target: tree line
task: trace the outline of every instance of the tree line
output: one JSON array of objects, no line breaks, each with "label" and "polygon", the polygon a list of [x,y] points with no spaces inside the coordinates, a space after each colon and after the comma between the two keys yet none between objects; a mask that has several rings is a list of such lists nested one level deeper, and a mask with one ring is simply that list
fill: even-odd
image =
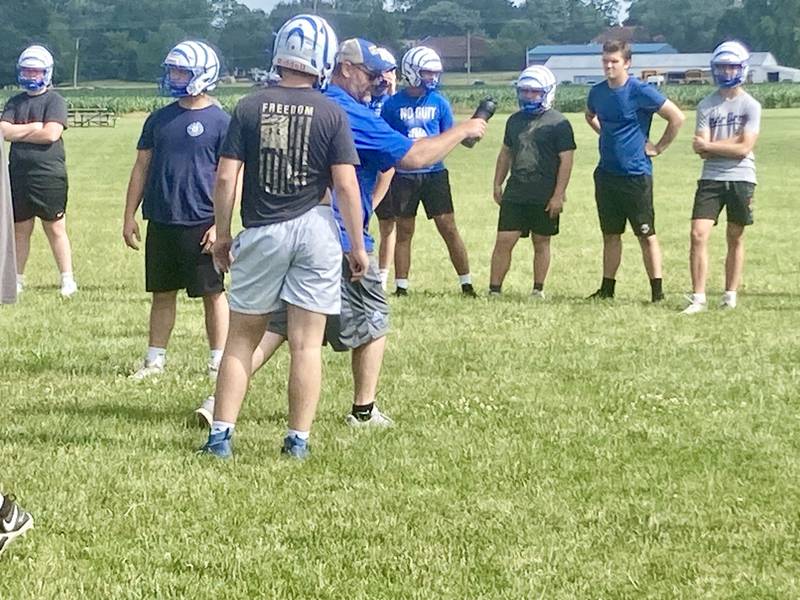
[{"label": "tree line", "polygon": [[[290,15],[315,11],[329,20],[342,39],[353,36],[368,37],[399,53],[412,41],[432,36],[476,34],[488,38],[488,54],[482,67],[493,70],[513,70],[524,66],[525,48],[539,44],[586,43],[622,18],[618,0],[531,0],[517,4],[506,0],[373,0],[302,0],[281,2],[269,13],[251,9],[234,0],[27,0],[22,10],[18,0],[0,0],[0,84],[14,83],[16,56],[29,43],[42,43],[52,50],[57,62],[55,81],[70,82],[76,54],[79,58],[79,80],[115,79],[153,82],[161,72],[160,65],[170,46],[189,37],[207,40],[220,50],[229,71],[267,66],[275,31]],[[624,23],[634,27],[634,41],[665,41],[685,52],[708,52],[721,40],[732,36],[747,43],[754,50],[771,50],[783,64],[800,67],[800,0],[634,0]]]}]

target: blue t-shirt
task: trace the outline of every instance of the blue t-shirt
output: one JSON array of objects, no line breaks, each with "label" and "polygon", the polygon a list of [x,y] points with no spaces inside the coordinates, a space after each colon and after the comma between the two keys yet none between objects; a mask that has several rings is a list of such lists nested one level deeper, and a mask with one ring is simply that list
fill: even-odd
[{"label": "blue t-shirt", "polygon": [[152,113],[146,120],[137,145],[137,150],[151,150],[152,154],[144,193],[142,209],[144,219],[164,224],[190,226],[213,223],[214,219],[213,200],[213,190],[220,151],[230,120],[229,115],[217,105],[195,110],[185,109],[175,102]]},{"label": "blue t-shirt", "polygon": [[[364,242],[367,251],[371,252],[374,247],[374,241],[367,230],[372,213],[372,195],[378,174],[393,167],[411,148],[413,141],[393,129],[372,111],[367,104],[358,102],[343,89],[335,85],[330,85],[324,94],[343,108],[348,118],[353,138],[360,162],[356,169],[360,190],[363,216]],[[334,214],[340,229],[340,236],[344,252],[350,251],[351,247],[334,195],[333,201]]]},{"label": "blue t-shirt", "polygon": [[[437,135],[450,129],[454,123],[453,113],[449,103],[442,95],[435,91],[431,92],[419,97],[411,96],[403,89],[390,98],[384,103],[381,115],[392,128],[398,131],[412,140]],[[440,161],[426,168],[415,170],[407,170],[397,169],[401,173],[428,173],[441,171],[445,169],[444,163]]]},{"label": "blue t-shirt", "polygon": [[382,109],[385,102],[392,96],[385,92],[384,94],[376,98],[373,97],[369,104],[370,109],[371,109],[377,114],[375,115],[381,116]]},{"label": "blue t-shirt", "polygon": [[617,175],[652,175],[652,161],[645,153],[645,144],[648,138],[653,114],[660,110],[666,99],[655,87],[630,76],[625,84],[618,88],[611,88],[606,80],[592,87],[589,93],[587,104],[588,111],[598,116],[601,127],[599,142],[600,161],[599,168],[603,171]]}]

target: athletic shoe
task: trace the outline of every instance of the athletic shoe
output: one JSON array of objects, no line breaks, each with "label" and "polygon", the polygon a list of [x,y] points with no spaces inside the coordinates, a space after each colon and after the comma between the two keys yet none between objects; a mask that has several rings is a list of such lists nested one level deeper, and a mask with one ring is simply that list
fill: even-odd
[{"label": "athletic shoe", "polygon": [[601,288],[586,298],[587,300],[610,299],[614,298],[614,294],[609,294]]},{"label": "athletic shoe", "polygon": [[535,300],[542,301],[546,299],[545,295],[543,291],[538,289],[533,289],[530,297]]},{"label": "athletic shoe", "polygon": [[307,440],[303,440],[295,435],[285,437],[281,450],[281,454],[294,459],[303,460],[310,456],[310,448]]},{"label": "athletic shoe", "polygon": [[22,535],[33,527],[33,518],[31,514],[19,508],[13,495],[4,496],[0,511],[0,556],[7,546],[16,538]]},{"label": "athletic shoe", "polygon": [[204,455],[208,454],[223,459],[227,459],[233,456],[232,447],[232,434],[230,429],[225,430],[217,433],[210,433],[206,444],[197,451],[197,454]]},{"label": "athletic shoe", "polygon": [[737,305],[736,300],[732,301],[729,299],[723,297],[719,305],[719,308],[725,310],[730,310],[735,309]]},{"label": "athletic shoe", "polygon": [[75,294],[78,290],[78,286],[74,280],[69,280],[62,283],[60,290],[60,295],[64,298],[69,298]]},{"label": "athletic shoe", "polygon": [[493,299],[501,298],[503,293],[499,291],[489,290],[487,294],[488,298]]},{"label": "athletic shoe", "polygon": [[195,415],[196,415],[199,426],[209,428],[212,426],[215,402],[215,395],[210,395],[202,402],[201,406],[194,411]]},{"label": "athletic shoe", "polygon": [[473,287],[471,283],[466,283],[461,285],[461,292],[463,296],[471,298],[477,298],[478,296]]},{"label": "athletic shoe", "polygon": [[351,413],[346,416],[346,423],[350,426],[356,428],[370,427],[373,428],[386,428],[394,426],[394,421],[386,415],[380,412],[377,407],[373,406],[369,418],[365,420],[361,420]]},{"label": "athletic shoe", "polygon": [[147,378],[163,374],[165,369],[164,364],[159,362],[150,363],[145,360],[143,366],[134,373],[129,376],[129,379],[139,381],[143,380]]},{"label": "athletic shoe", "polygon": [[704,302],[690,302],[690,304],[683,310],[681,314],[690,315],[699,313],[705,311],[707,308],[707,304]]},{"label": "athletic shoe", "polygon": [[407,288],[397,287],[394,292],[394,296],[399,297],[403,297],[408,296],[408,290]]}]

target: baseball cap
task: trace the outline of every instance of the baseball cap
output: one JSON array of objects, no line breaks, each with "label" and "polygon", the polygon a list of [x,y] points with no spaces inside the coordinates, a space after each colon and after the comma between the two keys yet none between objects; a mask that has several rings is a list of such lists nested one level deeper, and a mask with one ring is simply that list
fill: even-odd
[{"label": "baseball cap", "polygon": [[375,74],[379,74],[396,68],[397,66],[383,59],[379,51],[379,47],[375,44],[362,38],[351,38],[344,41],[340,44],[336,58],[337,64],[347,61],[353,64],[363,64],[367,70]]}]

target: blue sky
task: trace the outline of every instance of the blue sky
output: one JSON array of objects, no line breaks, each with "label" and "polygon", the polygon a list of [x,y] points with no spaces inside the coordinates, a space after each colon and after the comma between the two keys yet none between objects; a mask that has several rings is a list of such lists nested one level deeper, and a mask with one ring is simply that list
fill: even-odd
[{"label": "blue sky", "polygon": [[261,9],[268,13],[278,2],[280,0],[239,0],[245,5],[252,9]]}]

